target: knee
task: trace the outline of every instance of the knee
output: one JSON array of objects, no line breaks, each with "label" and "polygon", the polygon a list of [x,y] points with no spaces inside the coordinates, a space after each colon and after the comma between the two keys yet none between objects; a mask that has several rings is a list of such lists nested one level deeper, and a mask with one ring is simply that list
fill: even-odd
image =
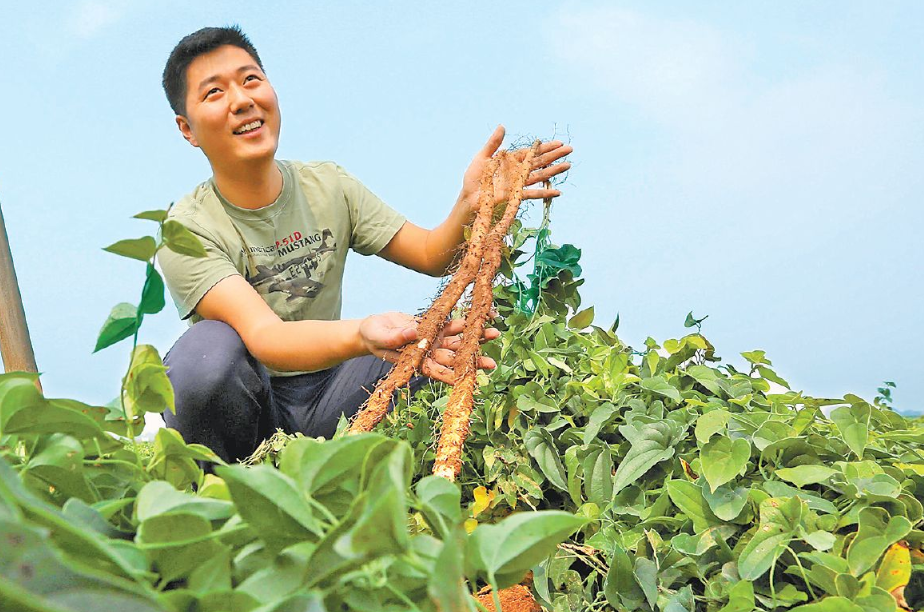
[{"label": "knee", "polygon": [[184,333],[167,355],[164,361],[168,368],[167,373],[178,395],[185,395],[208,400],[241,386],[247,387],[260,383],[263,376],[260,370],[262,366],[250,354],[238,333],[231,326],[219,321],[205,320],[196,323]]}]

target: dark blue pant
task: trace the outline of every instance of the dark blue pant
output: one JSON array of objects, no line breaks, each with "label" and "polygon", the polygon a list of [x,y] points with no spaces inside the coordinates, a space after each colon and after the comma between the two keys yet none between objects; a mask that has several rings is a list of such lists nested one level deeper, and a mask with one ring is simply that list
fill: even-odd
[{"label": "dark blue pant", "polygon": [[[174,388],[176,413],[164,412],[166,426],[179,430],[186,442],[206,445],[225,461],[237,461],[250,456],[261,442],[280,428],[290,434],[300,432],[307,436],[331,438],[342,414],[349,418],[355,414],[372,391],[377,381],[390,371],[393,365],[373,356],[355,358],[323,371],[287,377],[271,377],[265,367],[252,356],[235,330],[224,322],[205,320],[195,324],[180,337],[164,358],[168,376]],[[430,380],[419,375],[409,382],[412,393]]]}]

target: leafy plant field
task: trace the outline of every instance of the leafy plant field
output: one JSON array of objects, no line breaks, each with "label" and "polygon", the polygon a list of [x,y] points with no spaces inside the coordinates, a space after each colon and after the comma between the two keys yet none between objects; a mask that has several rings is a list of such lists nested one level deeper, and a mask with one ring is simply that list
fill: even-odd
[{"label": "leafy plant field", "polygon": [[[160,214],[143,213],[161,227],[158,238],[119,242],[109,250],[149,263],[140,305],[120,304],[103,328],[99,348],[133,336],[135,348],[120,400],[105,408],[40,396],[29,374],[0,376],[0,610],[225,611],[474,610],[482,606],[470,595],[488,584],[500,588],[516,584],[531,570],[533,596],[548,610],[883,611],[924,608],[924,531],[924,427],[893,412],[886,397],[821,399],[790,390],[762,350],[747,352],[745,371],[722,362],[691,313],[683,336],[632,348],[618,339],[616,325],[593,325],[593,308],[581,309],[579,249],[548,244],[548,231],[515,228],[502,268],[506,280],[493,290],[503,336],[484,348],[500,365],[491,375],[481,373],[471,428],[456,483],[432,475],[438,429],[450,388],[438,383],[399,403],[373,433],[346,436],[347,422],[331,442],[279,435],[255,457],[256,465],[221,465],[205,476],[196,461],[219,461],[207,448],[186,444],[171,430],[160,430],[151,449],[133,442],[147,412],[160,411],[173,400],[157,350],[136,343],[141,318],[163,308],[163,284],[151,263],[159,247],[195,252],[197,246]],[[533,239],[547,245],[526,265],[524,251]],[[532,266],[524,282],[510,279]]]}]

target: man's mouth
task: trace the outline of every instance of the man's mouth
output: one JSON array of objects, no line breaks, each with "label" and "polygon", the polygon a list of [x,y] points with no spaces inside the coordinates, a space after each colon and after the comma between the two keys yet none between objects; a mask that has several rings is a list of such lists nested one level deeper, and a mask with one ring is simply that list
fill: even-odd
[{"label": "man's mouth", "polygon": [[253,132],[258,129],[264,124],[263,120],[256,120],[242,126],[236,130],[232,132],[237,135],[242,135]]}]

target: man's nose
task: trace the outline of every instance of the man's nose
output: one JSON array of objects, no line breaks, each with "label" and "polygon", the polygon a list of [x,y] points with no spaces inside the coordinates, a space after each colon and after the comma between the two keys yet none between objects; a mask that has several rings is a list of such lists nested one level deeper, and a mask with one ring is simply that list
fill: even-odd
[{"label": "man's nose", "polygon": [[249,95],[247,91],[241,87],[236,86],[232,86],[229,92],[230,96],[230,109],[232,113],[237,114],[250,109],[254,104],[253,100]]}]

